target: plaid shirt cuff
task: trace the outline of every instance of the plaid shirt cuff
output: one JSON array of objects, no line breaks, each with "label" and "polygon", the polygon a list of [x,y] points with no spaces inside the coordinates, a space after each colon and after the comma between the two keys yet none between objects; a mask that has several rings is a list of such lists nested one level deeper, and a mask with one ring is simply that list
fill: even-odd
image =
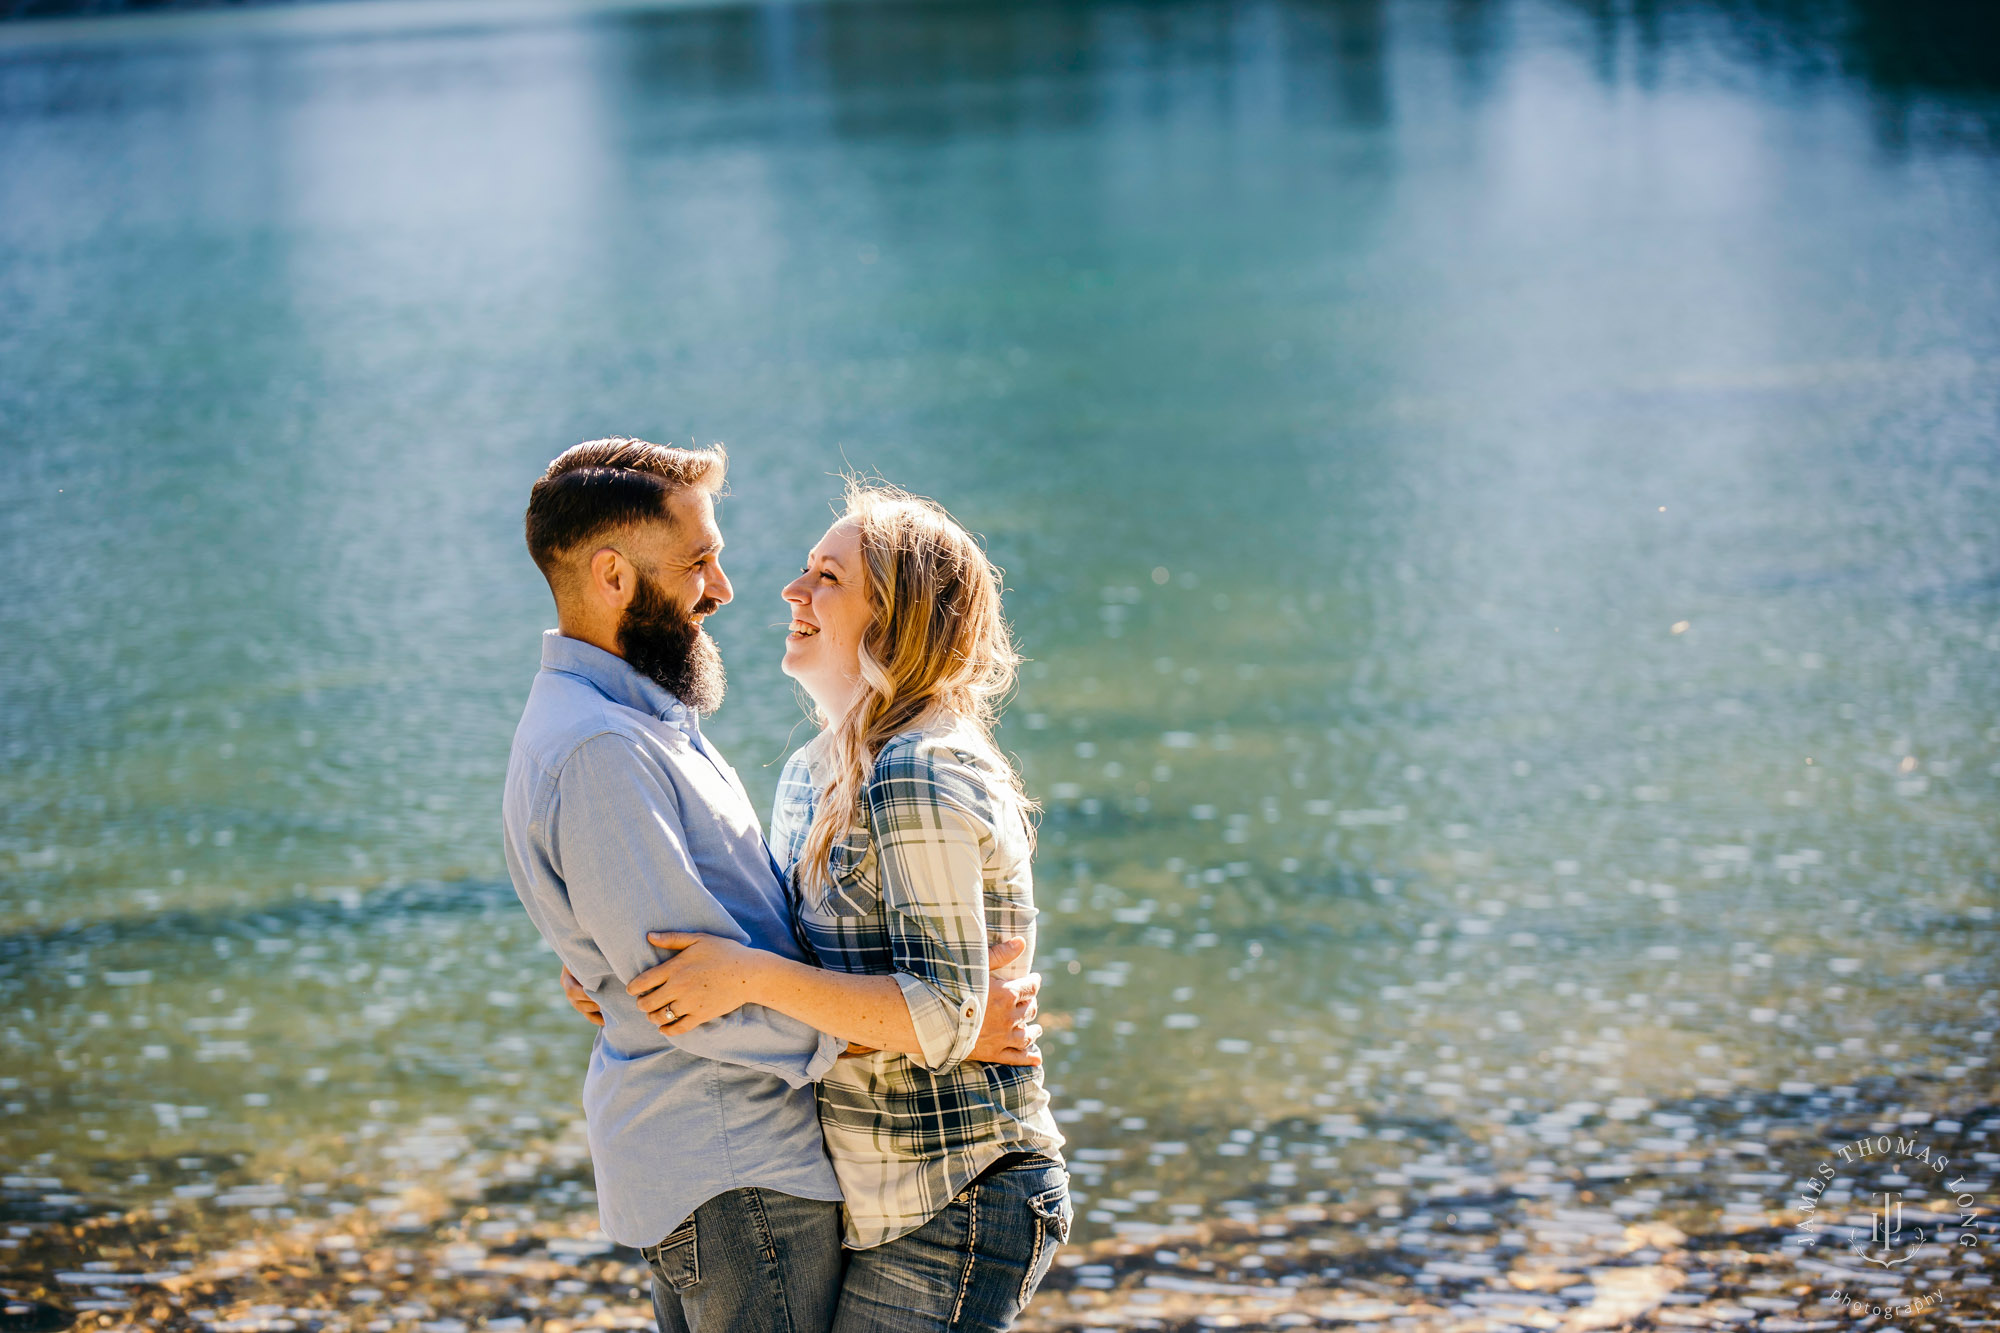
[{"label": "plaid shirt cuff", "polygon": [[946,1072],[962,1063],[975,1047],[984,1016],[979,997],[970,998],[954,1009],[931,985],[913,975],[899,972],[894,975],[906,999],[921,1051],[911,1056],[913,1061],[932,1073]]}]

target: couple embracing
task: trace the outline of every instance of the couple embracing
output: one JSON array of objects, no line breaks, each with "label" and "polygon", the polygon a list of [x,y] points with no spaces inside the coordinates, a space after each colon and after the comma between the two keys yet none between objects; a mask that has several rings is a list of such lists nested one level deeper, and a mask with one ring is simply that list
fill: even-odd
[{"label": "couple embracing", "polygon": [[582,1095],[604,1231],[647,1259],[661,1333],[934,1333],[1008,1329],[1046,1273],[1072,1221],[1066,1173],[1035,1046],[1030,804],[989,733],[1018,661],[1001,611],[999,576],[976,541],[939,506],[886,487],[849,486],[845,509],[782,593],[790,614],[782,669],[809,693],[820,732],[785,765],[767,840],[741,782],[700,728],[723,698],[723,664],[701,622],[732,599],[715,511],[726,456],[617,437],[567,449],[533,486],[526,518],[528,549],[550,584],[558,612],[513,745],[503,805],[507,865],[525,907],[562,962],[570,1002],[600,1026]]}]

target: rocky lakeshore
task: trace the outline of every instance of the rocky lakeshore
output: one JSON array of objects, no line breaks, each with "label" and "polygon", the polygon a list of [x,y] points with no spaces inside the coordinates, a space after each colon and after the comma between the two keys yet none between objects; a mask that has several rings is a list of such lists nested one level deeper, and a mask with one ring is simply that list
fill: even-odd
[{"label": "rocky lakeshore", "polygon": [[[1978,1329],[2000,1324],[1992,1280],[2000,1106],[1976,1103],[1924,1112],[1889,1085],[1656,1108],[1636,1118],[1651,1132],[1593,1162],[1480,1163],[1473,1140],[1311,1202],[1236,1201],[1179,1225],[1119,1224],[1067,1246],[1022,1325],[1023,1330],[1293,1328],[1378,1324],[1401,1330],[1729,1329],[1749,1333],[1813,1333],[1840,1328]],[[157,1329],[191,1333],[557,1333],[652,1326],[646,1272],[637,1255],[596,1233],[580,1141],[572,1134],[499,1152],[469,1144],[452,1172],[368,1185],[244,1178],[234,1163],[183,1159],[160,1170],[192,1177],[140,1207],[123,1206],[62,1174],[5,1176],[0,1251],[4,1333]],[[1589,1127],[1610,1108],[1549,1113]],[[1371,1128],[1336,1116],[1320,1129],[1354,1136]],[[1894,1193],[1894,1223],[1875,1214]]]}]

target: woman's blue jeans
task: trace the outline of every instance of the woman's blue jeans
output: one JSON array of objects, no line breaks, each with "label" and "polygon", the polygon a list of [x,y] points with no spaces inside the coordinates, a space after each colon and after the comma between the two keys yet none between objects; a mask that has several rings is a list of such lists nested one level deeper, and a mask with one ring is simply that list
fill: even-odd
[{"label": "woman's blue jeans", "polygon": [[1039,1153],[1011,1154],[966,1187],[944,1209],[919,1228],[881,1246],[850,1253],[832,1333],[1005,1333],[1027,1304],[1050,1267],[1057,1248],[1067,1240],[1073,1215],[1066,1171],[1061,1162]]}]

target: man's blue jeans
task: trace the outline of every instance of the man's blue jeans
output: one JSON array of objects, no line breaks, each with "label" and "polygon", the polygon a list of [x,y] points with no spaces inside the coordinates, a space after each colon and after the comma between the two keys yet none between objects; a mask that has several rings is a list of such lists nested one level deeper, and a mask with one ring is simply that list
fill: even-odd
[{"label": "man's blue jeans", "polygon": [[765,1189],[743,1188],[721,1194],[700,1205],[689,1219],[658,1244],[640,1251],[654,1274],[653,1301],[659,1333],[826,1333],[838,1301],[842,1275],[841,1228],[838,1203],[805,1199]]},{"label": "man's blue jeans", "polygon": [[850,1253],[833,1333],[999,1333],[1010,1328],[1047,1273],[1057,1248],[1067,1240],[1073,1213],[1064,1164],[1042,1154],[1014,1154],[974,1181],[924,1225],[883,1245]]}]

